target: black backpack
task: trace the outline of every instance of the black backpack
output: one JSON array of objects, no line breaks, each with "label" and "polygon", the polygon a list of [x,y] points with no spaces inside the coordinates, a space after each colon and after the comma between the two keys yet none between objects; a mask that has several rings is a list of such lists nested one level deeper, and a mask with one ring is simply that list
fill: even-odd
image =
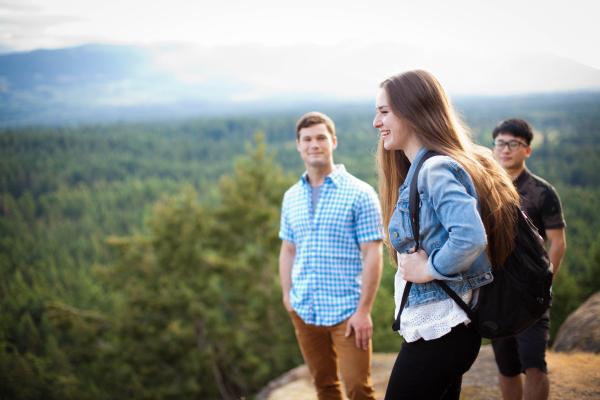
[{"label": "black backpack", "polygon": [[[442,280],[434,280],[466,313],[482,337],[493,339],[503,337],[514,336],[530,326],[542,316],[550,306],[552,277],[551,265],[541,236],[526,214],[519,210],[516,236],[513,251],[502,266],[493,266],[494,281],[480,288],[477,303],[472,309]],[[418,174],[424,162],[429,158],[439,154],[429,150],[421,159],[417,166],[411,182],[409,204],[413,234],[416,244],[414,249],[419,249],[419,213],[420,205],[417,186]],[[400,327],[400,318],[408,297],[412,283],[407,281],[404,291],[399,312],[392,327],[396,332]]]}]

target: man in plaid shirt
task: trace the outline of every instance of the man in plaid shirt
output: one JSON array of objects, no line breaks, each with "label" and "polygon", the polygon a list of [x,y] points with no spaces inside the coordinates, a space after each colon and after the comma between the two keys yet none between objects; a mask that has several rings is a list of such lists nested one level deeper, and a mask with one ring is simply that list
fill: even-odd
[{"label": "man in plaid shirt", "polygon": [[340,380],[337,373],[338,363],[348,397],[352,399],[375,399],[370,377],[371,342],[372,330],[371,309],[380,280],[382,264],[382,237],[380,207],[377,196],[372,187],[348,173],[342,165],[334,165],[333,156],[337,143],[334,122],[324,114],[313,112],[301,117],[296,126],[297,149],[306,167],[306,172],[284,195],[279,236],[282,240],[279,264],[284,306],[291,315],[300,349],[313,377],[319,399],[342,399]]}]

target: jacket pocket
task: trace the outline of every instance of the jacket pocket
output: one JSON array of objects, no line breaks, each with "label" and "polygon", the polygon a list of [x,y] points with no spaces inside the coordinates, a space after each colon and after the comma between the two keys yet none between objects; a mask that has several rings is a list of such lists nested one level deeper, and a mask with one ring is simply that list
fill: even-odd
[{"label": "jacket pocket", "polygon": [[412,230],[411,217],[410,219],[409,201],[400,200],[397,204],[397,210],[400,217],[402,230],[401,234],[405,237],[410,239],[414,239],[414,236]]}]

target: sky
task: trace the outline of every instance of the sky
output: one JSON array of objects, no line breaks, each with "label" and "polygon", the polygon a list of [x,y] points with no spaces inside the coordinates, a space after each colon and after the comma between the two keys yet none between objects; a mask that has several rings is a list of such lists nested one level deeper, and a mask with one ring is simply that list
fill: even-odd
[{"label": "sky", "polygon": [[[283,0],[222,0],[218,1],[162,0],[0,0],[0,48],[3,52],[62,47],[92,42],[135,44],[182,42],[208,46],[259,44],[267,46],[284,46],[300,44],[339,45],[354,43],[365,45],[389,42],[436,49],[503,52],[508,51],[532,51],[555,54],[600,69],[600,25],[597,20],[600,3],[596,0],[491,0],[415,1],[393,0],[360,1],[336,0],[307,0],[291,2]],[[386,55],[372,54],[375,62]]]},{"label": "sky", "polygon": [[[276,96],[312,96],[320,94],[341,99],[363,99],[371,97],[381,79],[409,69],[422,68],[433,72],[452,95],[465,94],[495,95],[583,90],[600,90],[600,25],[596,21],[600,5],[600,0],[410,0],[305,0],[292,2],[284,0],[60,0],[0,0],[0,53],[68,47],[91,43],[134,45],[150,49],[156,67],[165,71],[184,85],[209,83],[214,87],[235,87],[229,98],[236,101],[253,101]],[[120,92],[116,96],[119,102],[129,97]],[[164,98],[165,87],[158,90]]]}]

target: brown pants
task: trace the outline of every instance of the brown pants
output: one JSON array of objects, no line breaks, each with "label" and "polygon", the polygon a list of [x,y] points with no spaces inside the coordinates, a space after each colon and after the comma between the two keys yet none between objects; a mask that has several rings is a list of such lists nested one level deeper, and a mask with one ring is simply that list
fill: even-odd
[{"label": "brown pants", "polygon": [[370,376],[370,370],[372,347],[371,342],[367,351],[356,348],[355,344],[354,331],[350,337],[344,337],[347,320],[333,326],[319,326],[307,324],[293,311],[291,316],[298,342],[305,361],[313,378],[319,400],[339,400],[343,399],[337,371],[339,358],[339,367],[347,395],[352,400],[365,399],[374,400],[375,396]]}]

